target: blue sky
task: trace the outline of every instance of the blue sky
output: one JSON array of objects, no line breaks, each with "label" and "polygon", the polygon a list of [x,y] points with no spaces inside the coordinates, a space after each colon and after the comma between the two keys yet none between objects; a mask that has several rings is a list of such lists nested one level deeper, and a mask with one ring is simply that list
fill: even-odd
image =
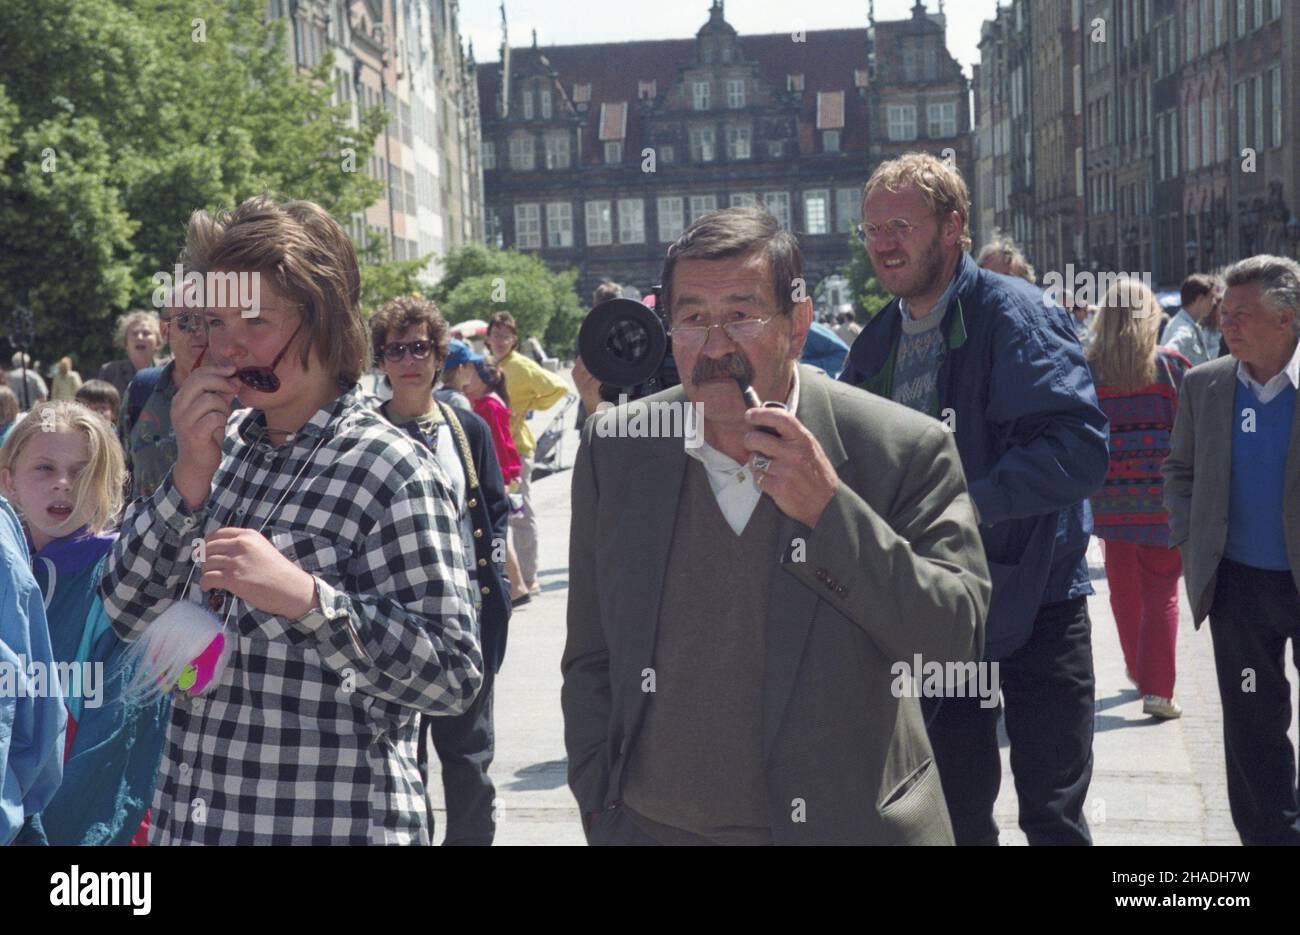
[{"label": "blue sky", "polygon": [[[712,0],[505,0],[511,46],[531,43],[531,29],[537,29],[539,46],[551,45],[691,37],[707,19]],[[793,31],[799,29],[851,28],[866,25],[868,0],[819,0],[795,4],[786,0],[725,0],[725,18],[742,35]],[[946,0],[945,11],[948,18],[948,46],[970,75],[970,65],[978,60],[977,46],[981,22],[994,15],[997,0]],[[500,0],[462,0],[460,12],[462,34],[473,41],[478,62],[497,61],[500,41]],[[908,18],[915,0],[875,0],[877,20]],[[936,12],[939,0],[926,0],[927,9]]]}]

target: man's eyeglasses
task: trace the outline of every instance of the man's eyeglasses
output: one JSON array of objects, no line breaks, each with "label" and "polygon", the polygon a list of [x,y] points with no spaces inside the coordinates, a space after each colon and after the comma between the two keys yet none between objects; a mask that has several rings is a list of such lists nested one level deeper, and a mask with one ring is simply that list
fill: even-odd
[{"label": "man's eyeglasses", "polygon": [[428,358],[432,350],[432,343],[422,340],[407,342],[396,342],[388,344],[383,348],[383,357],[390,362],[400,362],[408,351],[414,360],[423,360]]},{"label": "man's eyeglasses", "polygon": [[759,337],[764,326],[777,316],[773,315],[765,319],[749,318],[729,322],[706,325],[687,324],[677,325],[669,332],[677,344],[688,349],[702,347],[707,341],[708,336],[713,328],[721,328],[730,340],[737,343],[743,343],[755,340]]},{"label": "man's eyeglasses", "polygon": [[907,241],[918,227],[901,218],[894,218],[882,226],[870,224],[861,224],[855,228],[855,235],[864,246],[868,246],[883,235],[900,242]]},{"label": "man's eyeglasses", "polygon": [[[270,365],[265,367],[248,367],[237,370],[234,376],[252,389],[265,393],[275,393],[280,387],[280,381],[274,371],[285,355],[302,327],[303,322],[300,318],[298,325],[282,349],[275,357]],[[194,364],[195,368],[201,365],[208,346],[204,346]]]}]

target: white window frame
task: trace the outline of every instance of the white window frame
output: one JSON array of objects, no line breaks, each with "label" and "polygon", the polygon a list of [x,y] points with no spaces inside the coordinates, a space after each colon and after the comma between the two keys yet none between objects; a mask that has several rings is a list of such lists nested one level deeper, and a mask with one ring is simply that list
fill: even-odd
[{"label": "white window frame", "polygon": [[732,193],[729,197],[729,207],[756,207],[758,204],[757,196],[751,192],[744,192],[740,193]]},{"label": "white window frame", "polygon": [[710,86],[708,81],[692,81],[692,94],[693,110],[698,111],[708,111],[710,108]]},{"label": "white window frame", "polygon": [[540,213],[539,203],[518,203],[514,205],[515,225],[515,246],[520,249],[540,249],[542,245]]},{"label": "white window frame", "polygon": [[887,105],[887,131],[889,140],[897,142],[912,141],[916,139],[916,105]]},{"label": "white window frame", "polygon": [[934,102],[927,105],[927,135],[931,138],[945,138],[957,136],[957,121],[956,102]]},{"label": "white window frame", "polygon": [[809,235],[824,235],[831,232],[831,210],[828,190],[820,189],[804,191],[803,199],[804,232]]},{"label": "white window frame", "polygon": [[685,228],[685,223],[683,209],[683,200],[681,196],[658,197],[656,205],[659,243],[673,243]]},{"label": "white window frame", "polygon": [[854,226],[861,222],[862,194],[861,188],[839,188],[835,190],[835,212],[836,230],[842,233],[851,231]]},{"label": "white window frame", "polygon": [[688,136],[690,141],[691,158],[692,162],[715,162],[717,157],[716,144],[716,136],[714,128],[710,127],[695,127],[689,128]]},{"label": "white window frame", "polygon": [[744,79],[728,79],[726,82],[727,104],[729,109],[742,109],[745,105],[745,83]]},{"label": "white window frame", "polygon": [[732,160],[747,160],[752,158],[752,129],[747,126],[740,127],[736,126],[730,126],[726,128],[728,158]]},{"label": "white window frame", "polygon": [[783,228],[790,229],[790,196],[788,191],[766,191],[761,194],[764,207],[775,217]]},{"label": "white window frame", "polygon": [[515,171],[535,171],[536,165],[535,140],[531,134],[522,136],[511,136],[509,141],[510,157],[510,168]]},{"label": "white window frame", "polygon": [[547,120],[552,119],[552,95],[550,89],[540,89],[538,93],[540,104],[540,115],[542,119]]},{"label": "white window frame", "polygon": [[1282,82],[1282,66],[1276,66],[1271,69],[1272,119],[1272,130],[1270,142],[1272,147],[1278,147],[1283,145],[1283,99],[1285,94]]},{"label": "white window frame", "polygon": [[585,214],[586,242],[588,246],[612,245],[612,208],[610,200],[593,200],[585,202],[584,210]]},{"label": "white window frame", "polygon": [[522,94],[522,99],[523,119],[528,120],[534,119],[534,103],[532,89],[525,89]]},{"label": "white window frame", "polygon": [[617,204],[618,210],[619,242],[623,244],[645,244],[644,201],[640,197],[631,199],[619,199]]},{"label": "white window frame", "polygon": [[492,170],[496,169],[496,153],[494,140],[482,140],[480,150],[480,159],[481,167],[486,170]]},{"label": "white window frame", "polygon": [[692,223],[700,217],[717,210],[717,195],[709,194],[705,195],[689,195],[689,203],[688,224]]},{"label": "white window frame", "polygon": [[614,165],[621,164],[623,160],[623,140],[610,140],[604,142],[604,162],[608,165]]},{"label": "white window frame", "polygon": [[562,170],[569,169],[572,164],[572,153],[571,142],[567,131],[549,131],[544,135],[545,157],[545,165],[548,170]]},{"label": "white window frame", "polygon": [[837,129],[822,131],[822,148],[823,152],[832,153],[837,153],[841,151],[841,131]]},{"label": "white window frame", "polygon": [[551,202],[546,204],[547,242],[550,248],[571,248],[573,244],[573,227],[572,204],[568,202]]}]

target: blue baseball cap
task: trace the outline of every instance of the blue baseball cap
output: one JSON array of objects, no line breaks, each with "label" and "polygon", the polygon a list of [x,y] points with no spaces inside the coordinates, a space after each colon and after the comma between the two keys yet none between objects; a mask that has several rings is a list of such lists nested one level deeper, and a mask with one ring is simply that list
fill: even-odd
[{"label": "blue baseball cap", "polygon": [[444,365],[444,370],[448,371],[464,364],[469,363],[478,364],[485,360],[484,356],[475,352],[467,342],[459,339],[450,339],[449,344],[449,349]]}]

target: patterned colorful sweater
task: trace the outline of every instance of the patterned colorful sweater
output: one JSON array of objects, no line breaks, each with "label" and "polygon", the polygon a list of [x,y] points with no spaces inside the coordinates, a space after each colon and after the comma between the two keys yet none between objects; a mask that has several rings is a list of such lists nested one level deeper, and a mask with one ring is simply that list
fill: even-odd
[{"label": "patterned colorful sweater", "polygon": [[1169,547],[1168,515],[1163,505],[1160,466],[1167,456],[1182,378],[1191,363],[1178,352],[1162,347],[1157,349],[1156,381],[1136,390],[1122,391],[1102,384],[1094,370],[1093,375],[1101,407],[1110,421],[1109,435],[1110,463],[1104,485],[1091,499],[1095,533],[1098,538]]}]

